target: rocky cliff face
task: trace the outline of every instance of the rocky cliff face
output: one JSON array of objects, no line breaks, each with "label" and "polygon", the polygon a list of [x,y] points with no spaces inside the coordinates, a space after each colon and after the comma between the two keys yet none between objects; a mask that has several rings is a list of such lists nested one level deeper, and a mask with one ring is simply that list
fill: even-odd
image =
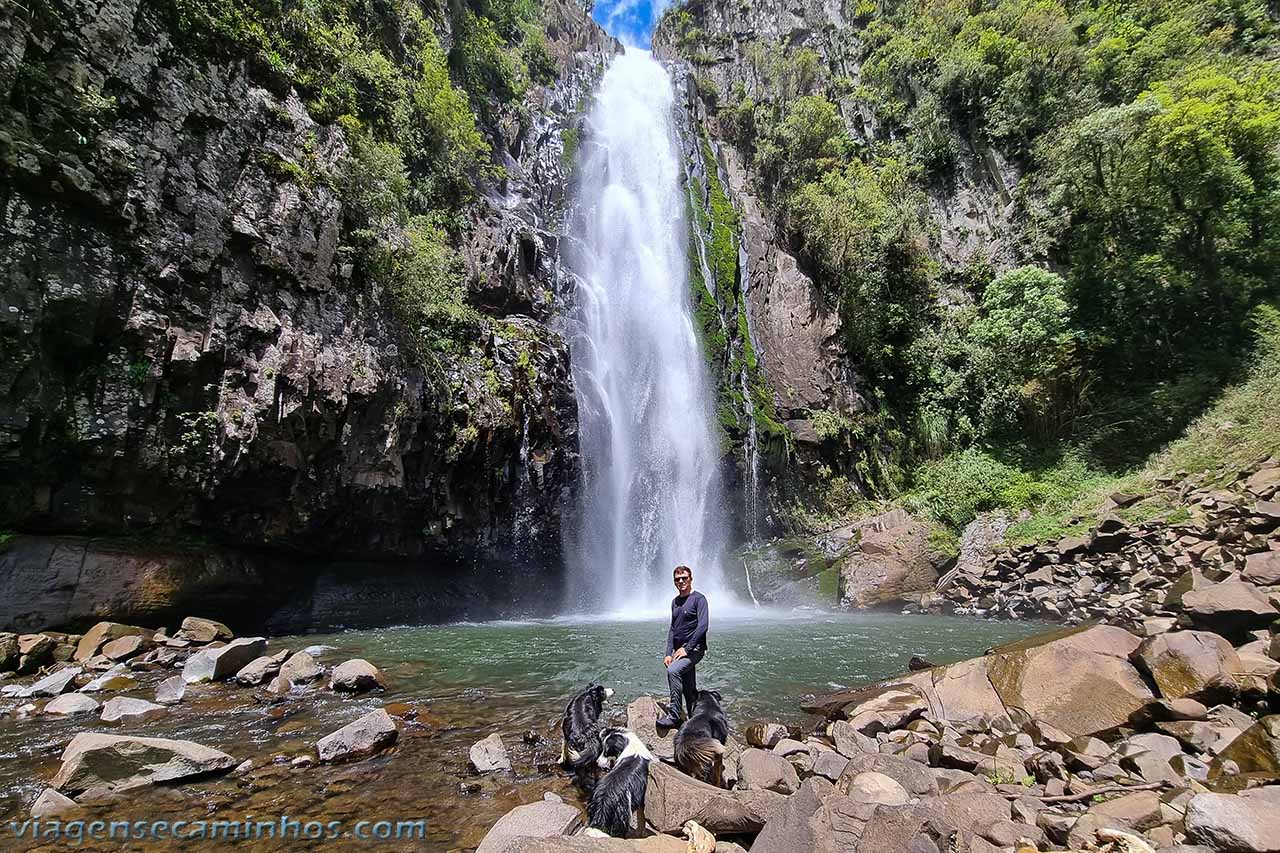
[{"label": "rocky cliff face", "polygon": [[[149,539],[231,550],[254,566],[262,584],[308,585],[333,560],[381,561],[381,575],[403,571],[420,581],[472,569],[479,576],[518,561],[525,582],[547,581],[558,562],[562,514],[577,478],[576,413],[565,342],[549,326],[558,285],[557,244],[565,184],[562,137],[617,44],[571,3],[549,3],[543,14],[556,81],[531,88],[522,106],[499,113],[485,129],[507,177],[474,206],[461,240],[471,302],[486,314],[479,335],[457,351],[416,356],[386,295],[353,264],[344,227],[342,191],[327,179],[349,153],[343,127],[315,121],[298,93],[243,60],[197,61],[185,55],[155,5],[139,0],[60,0],[0,11],[0,231],[0,526],[28,533],[118,537],[112,549],[145,555]],[[89,132],[64,140],[32,132],[35,104],[18,102],[18,78],[35,71],[103,104],[80,103]],[[26,563],[6,559],[11,597],[29,582],[73,589],[80,574],[53,568],[49,549],[28,542]],[[78,589],[78,607],[49,610],[50,623],[86,622],[106,590]],[[177,605],[183,580],[148,605],[154,611]],[[346,620],[378,620],[375,601]],[[498,603],[516,593],[499,582],[487,597]],[[267,570],[307,562],[311,571]],[[243,556],[271,550],[271,561]]]}]

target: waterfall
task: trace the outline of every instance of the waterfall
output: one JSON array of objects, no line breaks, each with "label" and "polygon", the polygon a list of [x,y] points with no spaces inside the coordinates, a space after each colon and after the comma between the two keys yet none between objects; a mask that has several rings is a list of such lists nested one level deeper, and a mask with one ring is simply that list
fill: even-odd
[{"label": "waterfall", "polygon": [[633,614],[661,610],[673,593],[670,572],[679,563],[693,567],[696,588],[723,596],[721,574],[727,528],[719,470],[721,451],[713,418],[712,385],[692,318],[687,270],[685,207],[673,117],[674,90],[667,72],[644,51],[631,49],[614,60],[600,83],[579,154],[568,260],[577,280],[568,339],[578,400],[583,478],[577,528],[571,535],[569,606]]}]

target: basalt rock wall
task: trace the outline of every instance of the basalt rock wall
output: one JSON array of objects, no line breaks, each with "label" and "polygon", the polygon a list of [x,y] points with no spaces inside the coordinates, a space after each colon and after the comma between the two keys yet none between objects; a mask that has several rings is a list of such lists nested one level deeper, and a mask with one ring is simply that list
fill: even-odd
[{"label": "basalt rock wall", "polygon": [[[8,628],[130,616],[180,606],[210,577],[211,562],[235,571],[212,571],[228,609],[236,602],[266,596],[253,606],[264,617],[291,594],[306,595],[331,570],[348,581],[366,571],[416,588],[467,577],[466,588],[488,588],[490,601],[516,600],[511,584],[485,582],[512,564],[538,585],[558,582],[561,518],[578,477],[575,404],[566,343],[551,327],[559,284],[557,249],[565,184],[562,132],[580,120],[581,104],[617,46],[577,6],[552,2],[543,9],[556,80],[531,87],[520,108],[505,110],[482,127],[506,175],[500,184],[484,185],[457,247],[466,267],[469,301],[488,317],[462,351],[415,357],[387,296],[354,268],[344,231],[341,188],[287,164],[304,164],[322,175],[347,157],[350,143],[340,124],[316,122],[298,91],[265,78],[252,62],[192,58],[177,44],[166,18],[146,0],[61,0],[0,10],[0,528],[36,537],[10,542],[0,572],[0,622]],[[25,118],[32,105],[17,103],[18,78],[32,69],[112,100],[92,138],[67,141],[32,134]],[[59,555],[82,553],[86,545],[39,537],[108,536],[115,559],[111,572],[70,572]],[[347,623],[411,619],[385,597],[349,599],[343,619]],[[65,26],[40,26],[39,11],[52,7]]]}]

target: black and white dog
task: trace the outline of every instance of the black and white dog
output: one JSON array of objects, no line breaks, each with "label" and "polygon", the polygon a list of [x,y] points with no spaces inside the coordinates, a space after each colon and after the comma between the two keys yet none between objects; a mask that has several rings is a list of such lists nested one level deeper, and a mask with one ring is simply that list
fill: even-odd
[{"label": "black and white dog", "polygon": [[631,834],[640,832],[644,826],[644,806],[649,764],[654,757],[635,733],[622,728],[608,728],[599,735],[600,752],[597,762],[598,768],[609,771],[597,784],[588,802],[587,809],[590,827],[602,830],[611,836],[624,838]]},{"label": "black and white dog", "polygon": [[587,790],[591,790],[596,776],[596,761],[599,756],[600,740],[600,719],[605,700],[613,694],[614,690],[593,683],[569,701],[566,707],[562,723],[562,750],[560,758],[560,766],[574,774],[575,783]]},{"label": "black and white dog", "polygon": [[728,722],[720,703],[722,698],[717,690],[699,690],[690,718],[679,729],[674,738],[674,758],[676,766],[690,776],[718,787],[723,787],[723,756],[729,730]]}]

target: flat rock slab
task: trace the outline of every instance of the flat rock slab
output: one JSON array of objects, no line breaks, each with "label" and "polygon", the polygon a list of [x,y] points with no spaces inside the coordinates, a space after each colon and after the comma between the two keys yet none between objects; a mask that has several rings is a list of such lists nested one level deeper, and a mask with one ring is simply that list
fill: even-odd
[{"label": "flat rock slab", "polygon": [[662,833],[679,833],[685,822],[693,820],[714,834],[751,834],[759,831],[772,816],[780,812],[787,800],[786,796],[770,791],[759,790],[727,791],[693,779],[671,766],[654,760],[649,766],[649,783],[646,793],[645,818]]},{"label": "flat rock slab", "polygon": [[96,712],[100,706],[96,700],[89,696],[79,693],[67,693],[53,699],[43,708],[43,713],[47,714],[68,716],[73,715],[92,713]]},{"label": "flat rock slab", "polygon": [[237,760],[223,752],[191,741],[82,732],[74,737],[63,753],[61,766],[51,783],[52,787],[67,795],[74,795],[92,788],[120,791],[144,785],[185,780],[229,771],[237,765]]},{"label": "flat rock slab", "polygon": [[49,696],[58,696],[74,689],[75,685],[75,679],[83,670],[79,667],[69,667],[48,675],[32,684],[25,692],[24,698],[31,698]]},{"label": "flat rock slab", "polygon": [[470,746],[469,755],[470,765],[480,773],[511,770],[511,764],[508,754],[499,734],[494,733]]},{"label": "flat rock slab", "polygon": [[224,624],[213,620],[197,617],[186,617],[174,638],[196,643],[208,643],[217,640],[232,640],[234,636],[233,632]]},{"label": "flat rock slab", "polygon": [[317,742],[317,751],[322,762],[333,762],[351,760],[366,757],[393,745],[398,738],[398,730],[392,718],[381,708],[360,718]]},{"label": "flat rock slab", "polygon": [[142,722],[163,717],[167,712],[165,707],[141,699],[125,697],[113,697],[103,704],[101,718],[103,722],[112,723],[131,723]]},{"label": "flat rock slab", "polygon": [[578,808],[559,801],[544,800],[539,802],[516,807],[503,816],[489,831],[477,849],[475,853],[510,853],[520,839],[539,838],[555,838],[572,833],[583,824],[583,814]]},{"label": "flat rock slab", "polygon": [[149,638],[154,634],[154,630],[112,622],[99,622],[85,633],[77,645],[74,659],[78,662],[83,662],[95,656],[104,645],[113,640],[128,636],[136,636]]},{"label": "flat rock slab", "polygon": [[1187,805],[1185,823],[1188,840],[1216,849],[1236,853],[1273,853],[1280,850],[1280,808],[1265,799],[1232,795],[1206,793],[1194,796]]}]

